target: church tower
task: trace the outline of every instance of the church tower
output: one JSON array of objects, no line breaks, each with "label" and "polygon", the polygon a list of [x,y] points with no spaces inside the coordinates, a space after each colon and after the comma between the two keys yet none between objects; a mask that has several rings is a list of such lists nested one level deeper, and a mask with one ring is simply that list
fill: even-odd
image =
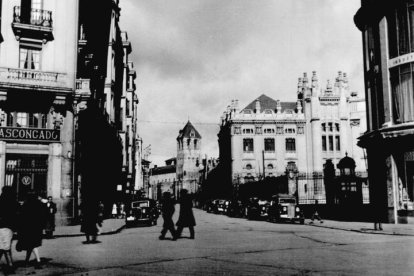
[{"label": "church tower", "polygon": [[197,191],[199,178],[199,166],[201,162],[201,136],[189,120],[184,128],[180,130],[177,139],[177,165],[176,169],[178,182],[178,190],[187,189],[189,193],[194,193]]}]

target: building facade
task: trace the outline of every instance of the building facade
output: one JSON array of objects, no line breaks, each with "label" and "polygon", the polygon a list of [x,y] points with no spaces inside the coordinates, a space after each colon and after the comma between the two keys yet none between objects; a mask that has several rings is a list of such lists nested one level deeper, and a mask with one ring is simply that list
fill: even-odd
[{"label": "building facade", "polygon": [[223,167],[222,171],[227,172],[226,180],[236,186],[247,182],[260,180],[266,177],[276,177],[289,173],[289,193],[293,194],[297,192],[302,203],[313,203],[317,198],[322,204],[325,200],[325,190],[323,180],[323,166],[329,158],[335,164],[347,154],[355,159],[358,171],[365,172],[365,161],[363,151],[356,146],[356,139],[365,129],[364,100],[358,97],[355,92],[350,92],[347,78],[345,73],[339,72],[333,85],[329,81],[325,88],[320,87],[317,75],[315,71],[309,81],[306,74],[298,80],[297,100],[293,102],[284,102],[262,95],[240,110],[238,106],[238,101],[234,100],[224,113],[221,119],[221,126],[219,134],[220,162]]},{"label": "building facade", "polygon": [[182,130],[180,130],[177,139],[177,163],[176,170],[178,185],[179,190],[183,189],[187,189],[189,193],[196,193],[198,189],[199,177],[199,167],[201,160],[201,140],[202,138],[198,131],[193,126],[189,120]]},{"label": "building facade", "polygon": [[165,161],[165,166],[155,167],[150,170],[150,187],[151,191],[150,193],[150,197],[156,200],[161,200],[163,192],[170,192],[177,199],[176,188],[176,182],[177,184],[176,175],[176,158],[171,158]]},{"label": "building facade", "polygon": [[[19,200],[24,200],[29,191],[34,190],[44,197],[51,195],[58,206],[57,224],[67,224],[76,220],[81,202],[103,200],[109,205],[117,185],[122,184],[122,158],[124,154],[120,136],[124,130],[122,123],[126,120],[121,115],[121,105],[124,89],[127,95],[134,77],[133,70],[127,70],[125,63],[128,45],[122,37],[119,27],[119,2],[114,0],[90,0],[86,1],[72,0],[13,0],[0,2],[2,41],[0,45],[0,103],[1,115],[0,138],[0,186],[8,185],[14,187]],[[123,76],[132,74],[132,79],[128,77],[124,80]],[[91,14],[97,15],[92,20]]]},{"label": "building facade", "polygon": [[359,145],[367,150],[368,158],[369,181],[373,184],[370,195],[372,203],[382,219],[391,222],[405,221],[407,215],[413,215],[414,190],[414,132],[414,90],[413,86],[414,46],[414,40],[412,35],[414,28],[412,17],[414,6],[414,1],[381,1],[363,0],[354,18],[356,25],[362,33],[364,61],[365,91],[367,102],[367,132],[360,138]]}]

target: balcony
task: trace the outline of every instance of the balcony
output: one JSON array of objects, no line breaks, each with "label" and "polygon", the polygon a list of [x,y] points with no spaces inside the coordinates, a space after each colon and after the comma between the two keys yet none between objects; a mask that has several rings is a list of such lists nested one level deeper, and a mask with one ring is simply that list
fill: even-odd
[{"label": "balcony", "polygon": [[21,13],[21,9],[19,5],[14,7],[13,17],[12,28],[17,40],[20,40],[20,38],[28,38],[41,40],[45,43],[54,39],[52,31],[53,31],[52,24],[52,12],[44,10],[36,9],[31,9],[30,15],[24,16]]},{"label": "balcony", "polygon": [[76,95],[79,97],[85,98],[89,98],[91,94],[90,89],[90,79],[77,79],[76,82]]},{"label": "balcony", "polygon": [[25,87],[26,86],[49,87],[60,87],[64,88],[67,87],[67,75],[63,73],[51,72],[40,71],[28,69],[10,68],[0,67],[0,83],[8,83],[11,87],[12,85]]}]

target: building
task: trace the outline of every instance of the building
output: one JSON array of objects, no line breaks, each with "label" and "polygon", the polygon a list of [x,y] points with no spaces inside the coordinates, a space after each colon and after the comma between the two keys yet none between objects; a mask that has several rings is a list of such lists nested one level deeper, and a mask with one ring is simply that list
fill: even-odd
[{"label": "building", "polygon": [[222,115],[219,136],[220,163],[222,173],[226,182],[236,186],[270,177],[276,177],[288,174],[289,178],[288,184],[291,195],[298,191],[300,203],[313,203],[317,198],[322,204],[325,200],[325,190],[323,180],[323,165],[330,159],[335,165],[346,154],[355,159],[358,171],[365,172],[365,161],[363,151],[356,146],[356,139],[365,129],[364,100],[358,97],[356,92],[350,92],[347,78],[345,73],[339,72],[333,85],[329,81],[325,88],[320,87],[317,75],[313,72],[310,83],[305,72],[303,78],[299,78],[297,94],[297,100],[293,102],[284,102],[262,95],[240,110],[235,99]]},{"label": "building", "polygon": [[[136,134],[132,125],[136,121],[128,119],[128,115],[122,116],[122,104],[126,110],[126,98],[137,104],[133,83],[135,74],[127,57],[129,46],[119,27],[120,8],[117,0],[90,0],[86,1],[72,0],[11,0],[0,2],[1,21],[0,68],[0,107],[1,111],[0,144],[0,186],[9,185],[15,188],[19,200],[24,200],[28,191],[34,190],[44,197],[51,195],[58,206],[57,224],[68,224],[77,219],[80,201],[95,202],[102,199],[109,207],[114,200],[113,196],[119,184],[124,185],[122,174],[124,156],[133,152],[133,148],[122,146],[128,142],[132,146]],[[129,168],[125,170],[126,184],[130,178],[130,156],[125,163]],[[130,137],[122,144],[121,135],[127,132],[130,124]]]},{"label": "building", "polygon": [[414,1],[410,0],[394,1],[384,1],[362,0],[361,7],[353,17],[356,25],[362,33],[364,61],[365,91],[367,102],[367,132],[360,137],[359,145],[366,149],[368,157],[368,169],[371,186],[370,195],[373,206],[383,219],[390,222],[404,221],[407,215],[413,215],[414,190],[414,94],[413,82],[414,60],[414,40],[412,34],[414,27],[411,14],[414,7]]},{"label": "building", "polygon": [[187,189],[191,193],[196,193],[198,189],[199,175],[199,167],[201,160],[201,140],[202,138],[198,131],[193,126],[189,120],[182,130],[180,130],[177,139],[177,163],[176,170],[178,185],[179,190],[183,189]]},{"label": "building", "polygon": [[171,158],[165,161],[165,166],[161,166],[159,167],[155,166],[154,168],[150,169],[150,187],[151,191],[149,194],[151,198],[158,200],[162,198],[162,193],[169,192],[177,198],[176,191],[176,158]]}]

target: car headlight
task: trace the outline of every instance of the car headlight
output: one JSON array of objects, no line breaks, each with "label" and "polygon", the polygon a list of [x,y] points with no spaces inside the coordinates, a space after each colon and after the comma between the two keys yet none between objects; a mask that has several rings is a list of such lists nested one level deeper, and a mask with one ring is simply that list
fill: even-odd
[{"label": "car headlight", "polygon": [[144,209],[143,208],[142,213],[146,213],[146,209]]},{"label": "car headlight", "polygon": [[298,208],[297,206],[295,210],[297,211],[295,212],[297,212],[301,211],[300,210],[299,206]]},{"label": "car headlight", "polygon": [[283,207],[283,211],[286,211],[287,209],[287,207]]}]

